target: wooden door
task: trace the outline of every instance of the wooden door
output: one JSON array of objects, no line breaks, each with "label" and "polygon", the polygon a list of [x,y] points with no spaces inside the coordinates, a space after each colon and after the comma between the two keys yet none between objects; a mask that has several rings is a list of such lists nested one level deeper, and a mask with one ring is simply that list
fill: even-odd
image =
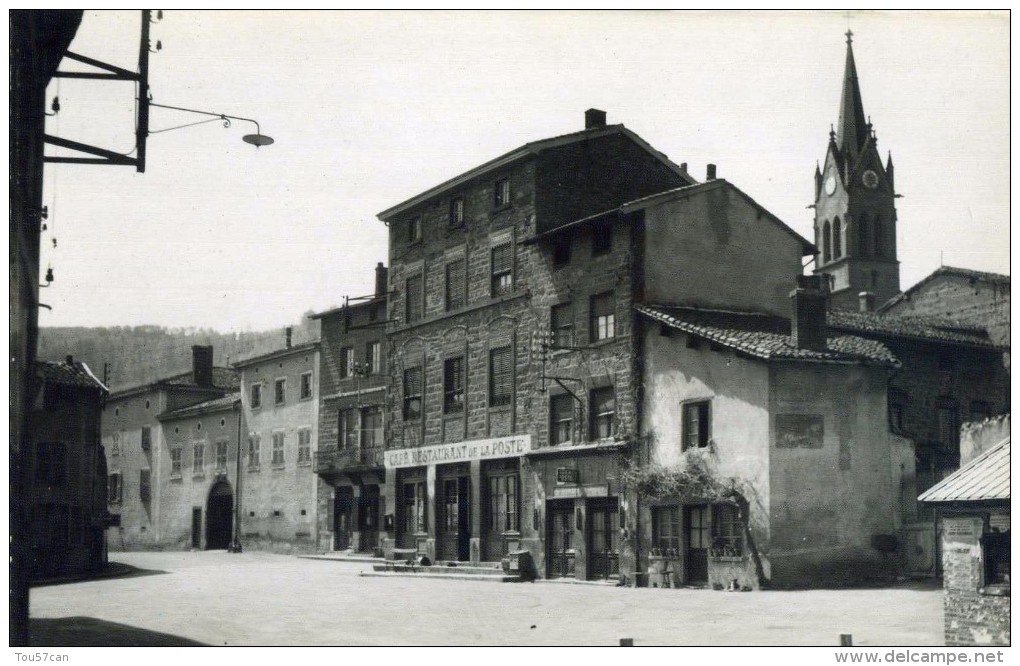
[{"label": "wooden door", "polygon": [[202,516],[202,507],[193,507],[192,518],[192,528],[191,543],[193,549],[201,549]]},{"label": "wooden door", "polygon": [[520,482],[518,472],[508,474],[493,474],[488,477],[485,499],[486,510],[486,526],[483,536],[485,540],[484,549],[486,561],[497,561],[507,555],[506,539],[503,533],[519,531],[519,494]]},{"label": "wooden door", "polygon": [[360,534],[359,545],[359,550],[366,552],[372,552],[378,545],[379,523],[379,485],[366,485],[362,487],[358,502],[358,530]]},{"label": "wooden door", "polygon": [[575,566],[572,541],[574,508],[572,504],[561,506],[550,506],[547,518],[547,542],[548,546],[547,561],[547,577],[552,578],[573,577]]},{"label": "wooden door", "polygon": [[617,529],[618,517],[618,510],[615,500],[610,504],[594,504],[588,508],[587,514],[588,526],[588,578],[593,580],[598,579],[605,579],[619,574],[619,555]]},{"label": "wooden door", "polygon": [[353,498],[353,489],[349,486],[340,486],[335,489],[334,508],[334,550],[348,550],[351,546],[351,525]]},{"label": "wooden door", "polygon": [[710,546],[710,514],[708,505],[693,505],[685,508],[685,522],[686,526],[685,535],[685,582],[692,584],[707,583],[708,577],[708,550]]},{"label": "wooden door", "polygon": [[440,486],[440,512],[438,524],[439,530],[439,539],[438,560],[457,560],[460,518],[460,509],[458,479],[455,477],[442,479]]}]

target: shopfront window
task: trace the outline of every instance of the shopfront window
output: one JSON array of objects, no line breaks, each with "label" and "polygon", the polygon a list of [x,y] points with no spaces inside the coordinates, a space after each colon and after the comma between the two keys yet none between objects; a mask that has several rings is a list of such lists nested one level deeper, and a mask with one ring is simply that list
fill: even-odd
[{"label": "shopfront window", "polygon": [[490,517],[492,531],[498,532],[519,530],[519,478],[515,474],[505,476],[494,476],[489,478]]}]

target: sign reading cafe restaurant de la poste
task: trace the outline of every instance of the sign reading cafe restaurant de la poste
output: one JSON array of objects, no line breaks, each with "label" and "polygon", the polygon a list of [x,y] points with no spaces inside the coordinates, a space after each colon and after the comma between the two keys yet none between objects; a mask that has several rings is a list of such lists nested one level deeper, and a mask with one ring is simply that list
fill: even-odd
[{"label": "sign reading cafe restaurant de la poste", "polygon": [[507,437],[468,441],[456,443],[423,447],[391,450],[385,453],[384,461],[385,467],[390,469],[434,464],[441,464],[483,459],[491,459],[520,456],[531,451],[531,435],[518,435]]}]

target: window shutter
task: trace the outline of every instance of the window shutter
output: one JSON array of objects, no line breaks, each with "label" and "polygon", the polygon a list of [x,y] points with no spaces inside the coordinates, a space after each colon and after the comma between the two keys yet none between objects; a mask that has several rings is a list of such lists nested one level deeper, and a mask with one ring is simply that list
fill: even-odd
[{"label": "window shutter", "polygon": [[491,252],[492,256],[492,275],[510,272],[512,267],[512,247],[511,243],[505,243],[492,248]]},{"label": "window shutter", "polygon": [[406,300],[405,307],[407,318],[407,323],[415,322],[422,317],[422,277],[420,273],[407,279],[406,284]]},{"label": "window shutter", "polygon": [[447,264],[446,269],[446,301],[448,310],[458,308],[463,306],[465,301],[465,259],[458,259]]},{"label": "window shutter", "polygon": [[512,390],[512,355],[510,345],[490,350],[490,405],[501,405],[509,403]]}]

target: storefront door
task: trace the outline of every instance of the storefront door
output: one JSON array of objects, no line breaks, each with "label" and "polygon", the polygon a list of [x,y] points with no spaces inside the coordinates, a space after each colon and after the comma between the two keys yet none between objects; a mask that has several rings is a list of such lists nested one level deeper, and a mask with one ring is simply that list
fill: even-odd
[{"label": "storefront door", "polygon": [[708,505],[693,505],[685,508],[686,539],[685,566],[685,582],[691,584],[707,583],[708,577],[707,573],[708,551],[710,544],[710,514]]},{"label": "storefront door", "polygon": [[415,534],[427,531],[427,517],[426,513],[427,489],[425,479],[413,480],[409,478],[399,483],[400,500],[399,504],[397,544],[399,548],[414,548],[418,546]]},{"label": "storefront door", "polygon": [[335,489],[334,508],[334,524],[335,550],[348,550],[351,546],[351,522],[353,499],[353,492],[351,486],[340,486]]},{"label": "storefront door", "polygon": [[511,473],[493,473],[487,477],[487,490],[485,499],[487,507],[485,536],[485,561],[498,561],[507,555],[507,545],[506,532],[514,533],[519,531],[519,506],[520,496],[519,491],[520,483],[519,474],[515,471]]},{"label": "storefront door", "polygon": [[467,561],[470,557],[470,477],[465,476],[442,479],[439,522],[440,539],[439,559],[448,560]]},{"label": "storefront door", "polygon": [[548,578],[573,577],[575,566],[572,541],[574,508],[572,503],[560,505],[549,504],[547,520],[548,566]]},{"label": "storefront door", "polygon": [[362,487],[358,502],[358,530],[360,534],[359,544],[359,551],[370,552],[378,546],[379,520],[379,485],[366,485]]},{"label": "storefront door", "polygon": [[610,501],[590,504],[587,511],[588,558],[588,579],[605,579],[619,574],[619,556],[617,532],[618,518],[617,500],[615,498]]}]

